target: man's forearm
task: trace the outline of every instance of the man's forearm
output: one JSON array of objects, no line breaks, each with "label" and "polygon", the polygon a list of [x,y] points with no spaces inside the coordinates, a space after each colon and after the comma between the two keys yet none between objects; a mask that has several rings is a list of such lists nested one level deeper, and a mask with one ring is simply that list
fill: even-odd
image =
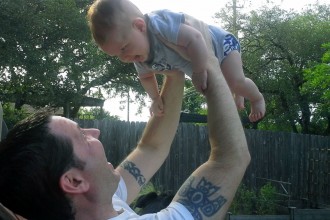
[{"label": "man's forearm", "polygon": [[155,174],[166,158],[168,154],[178,126],[183,95],[184,79],[184,73],[174,73],[167,76],[161,91],[161,95],[164,105],[164,115],[161,117],[152,116],[148,122],[136,149],[130,154],[118,169],[125,181],[128,191],[128,196],[127,201],[130,202],[134,199],[140,190],[143,184],[149,181],[151,177]]},{"label": "man's forearm", "polygon": [[[208,123],[210,140],[212,148],[211,151],[211,156],[212,160],[217,161],[221,160],[222,162],[227,159],[229,160],[234,157],[245,157],[249,161],[249,156],[245,134],[234,102],[228,86],[222,74],[217,70],[216,65],[209,65],[208,73],[208,88],[206,92],[206,96],[208,105]],[[213,63],[217,62],[214,57]],[[220,114],[225,112],[227,114]]]},{"label": "man's forearm", "polygon": [[[176,195],[174,199],[184,205],[191,213],[194,219],[224,219],[238,187],[242,179],[250,159],[244,132],[242,127],[234,101],[225,79],[220,70],[216,57],[208,56],[208,86],[205,92],[208,106],[208,119],[209,137],[211,148],[210,158],[196,170],[187,180]],[[197,194],[203,200],[199,202],[193,201]],[[206,205],[210,208],[205,209]]]},{"label": "man's forearm", "polygon": [[148,123],[146,128],[144,132],[139,145],[148,146],[153,146],[157,147],[161,146],[163,147],[165,146],[169,148],[174,137],[179,121],[181,107],[182,103],[184,82],[184,73],[175,72],[170,74],[166,76],[166,79],[162,88],[161,95],[164,105],[164,116],[160,117],[152,117]]}]

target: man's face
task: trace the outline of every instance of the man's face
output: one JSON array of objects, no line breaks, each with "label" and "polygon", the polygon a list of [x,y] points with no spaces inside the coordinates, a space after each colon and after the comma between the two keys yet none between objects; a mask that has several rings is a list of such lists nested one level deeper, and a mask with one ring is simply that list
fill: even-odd
[{"label": "man's face", "polygon": [[79,171],[84,178],[84,180],[88,182],[90,187],[89,192],[93,193],[94,196],[106,196],[105,198],[110,199],[117,188],[120,178],[119,174],[107,160],[104,149],[102,143],[98,139],[101,132],[97,129],[84,129],[80,128],[78,124],[66,118],[57,116],[53,116],[49,126],[52,133],[57,135],[62,136],[69,138],[72,142],[75,156],[84,162],[85,166],[83,170]]}]

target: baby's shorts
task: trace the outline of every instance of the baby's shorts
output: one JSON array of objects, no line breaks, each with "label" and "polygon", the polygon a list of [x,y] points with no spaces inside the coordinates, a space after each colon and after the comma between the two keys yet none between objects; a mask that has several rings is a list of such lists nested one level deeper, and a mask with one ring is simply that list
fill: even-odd
[{"label": "baby's shorts", "polygon": [[224,58],[225,58],[229,55],[231,51],[238,50],[236,51],[240,52],[240,45],[238,41],[232,34],[228,34],[227,36],[226,34],[223,45],[224,53]]},{"label": "baby's shorts", "polygon": [[220,63],[221,63],[232,51],[237,50],[239,53],[241,49],[239,43],[235,36],[229,33],[224,31],[217,27],[213,26],[210,25],[209,28],[212,39],[213,48],[215,55],[218,59]]}]

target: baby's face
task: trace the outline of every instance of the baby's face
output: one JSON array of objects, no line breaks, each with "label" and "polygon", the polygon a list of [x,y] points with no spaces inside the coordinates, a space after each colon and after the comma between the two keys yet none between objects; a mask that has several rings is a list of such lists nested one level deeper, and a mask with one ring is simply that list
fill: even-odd
[{"label": "baby's face", "polygon": [[106,53],[111,56],[116,56],[123,62],[128,63],[139,62],[143,62],[148,59],[149,51],[150,50],[146,27],[144,21],[138,17],[139,21],[133,21],[132,25],[128,29],[118,28],[112,31],[108,40],[105,44],[100,47]]}]

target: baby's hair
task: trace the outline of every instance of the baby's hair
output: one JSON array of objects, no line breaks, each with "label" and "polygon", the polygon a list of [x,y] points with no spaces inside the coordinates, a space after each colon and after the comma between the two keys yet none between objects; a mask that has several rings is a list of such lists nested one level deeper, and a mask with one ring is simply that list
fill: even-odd
[{"label": "baby's hair", "polygon": [[133,18],[140,17],[144,18],[142,12],[131,2],[127,0],[96,0],[90,7],[88,11],[87,18],[90,30],[91,30],[92,36],[95,41],[98,45],[102,45],[106,43],[109,36],[110,32],[116,28],[124,29],[130,26]]}]

